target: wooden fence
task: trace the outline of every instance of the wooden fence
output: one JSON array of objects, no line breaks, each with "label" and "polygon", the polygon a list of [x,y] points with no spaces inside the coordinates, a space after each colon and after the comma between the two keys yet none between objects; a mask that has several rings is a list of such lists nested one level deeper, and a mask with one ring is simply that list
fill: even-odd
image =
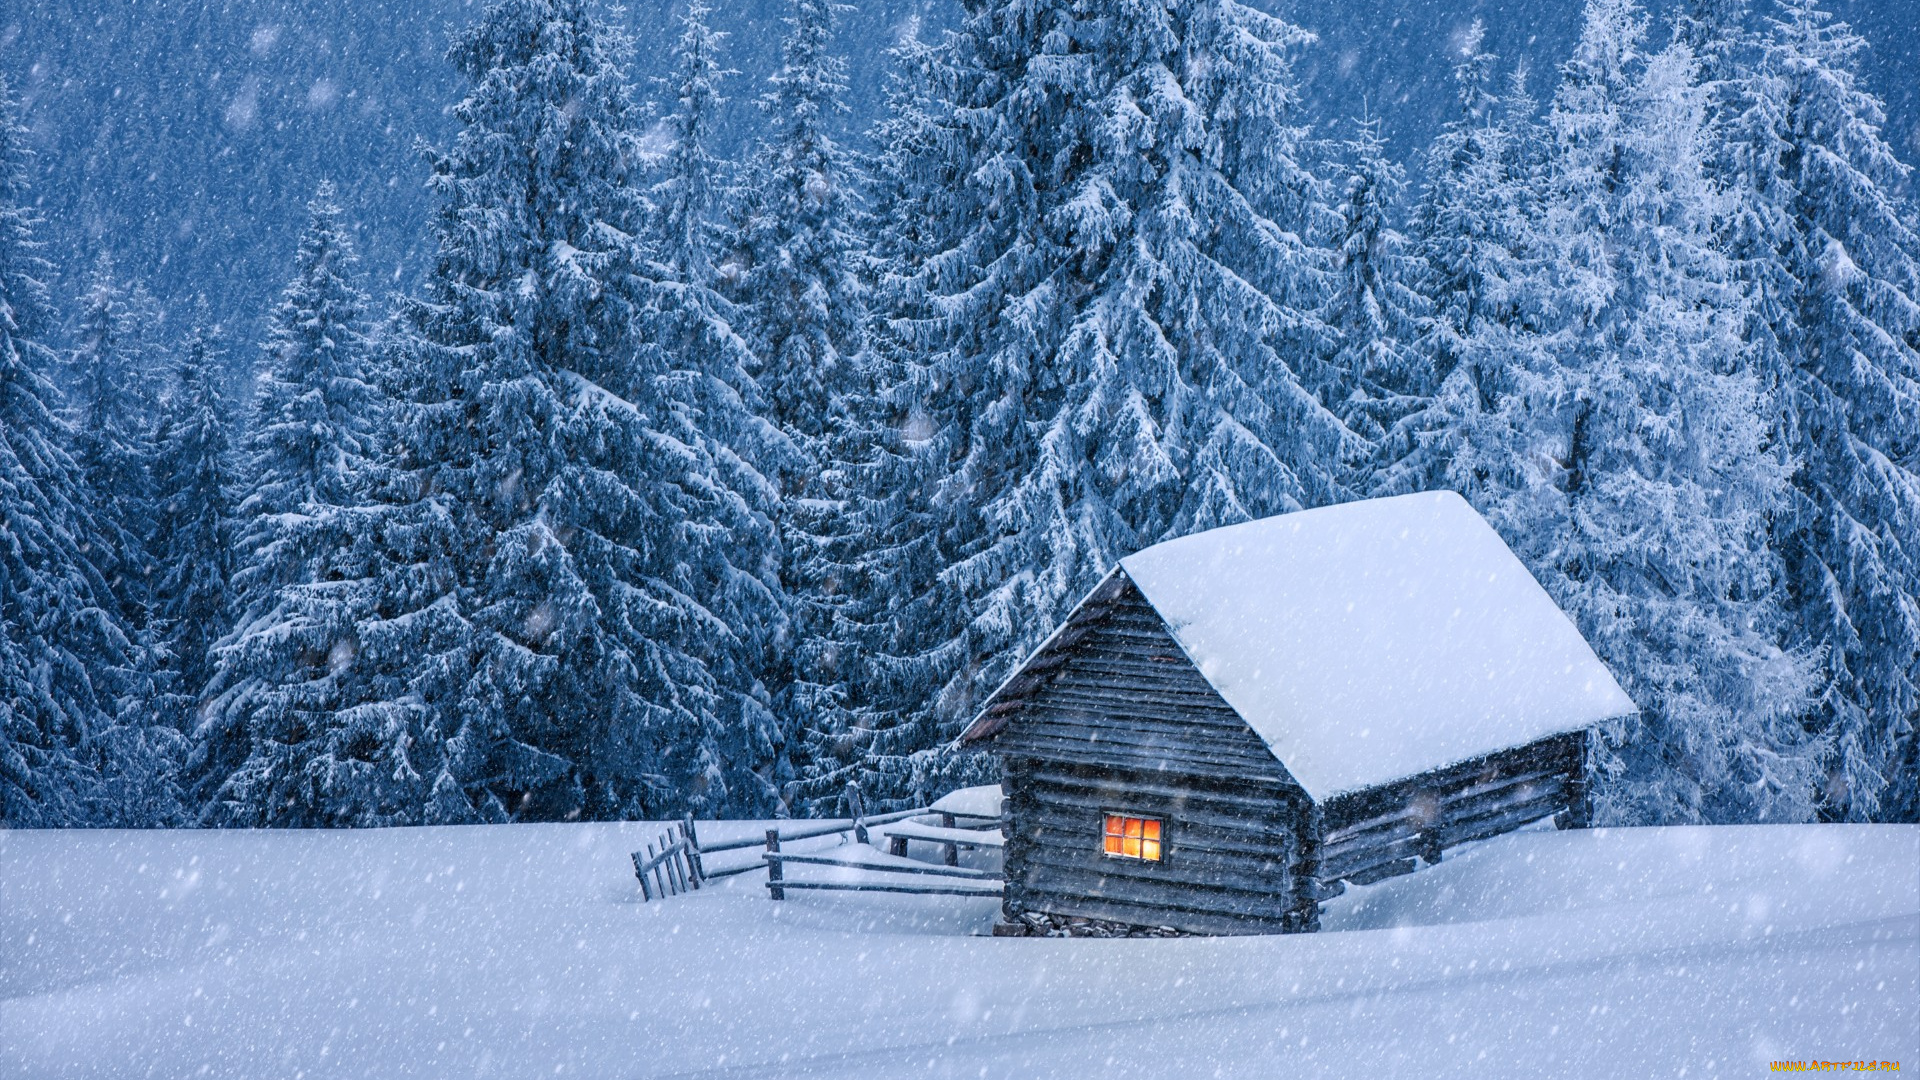
[{"label": "wooden fence", "polygon": [[[783,900],[788,889],[804,889],[962,895],[998,895],[1004,876],[991,871],[958,867],[958,849],[1000,847],[999,818],[983,818],[922,807],[867,817],[858,785],[849,783],[845,800],[854,817],[788,829],[768,828],[763,837],[702,846],[690,815],[673,825],[656,842],[631,855],[645,902],[700,889],[706,882],[765,869],[770,900]],[[870,829],[905,823],[886,833],[891,857],[905,859],[910,841],[930,842],[941,847],[945,866],[905,862],[876,863],[862,859],[782,852],[782,843],[850,832],[856,844],[868,845]],[[789,880],[784,872],[787,865],[832,867],[860,872],[862,879],[830,881]],[[706,867],[706,855],[764,847],[758,861],[718,870]],[[909,822],[921,816],[935,816],[939,825]],[[943,881],[915,880],[926,877],[948,879]],[[969,819],[963,828],[956,817]]]},{"label": "wooden fence", "polygon": [[757,838],[702,846],[690,815],[670,827],[657,842],[631,855],[645,902],[665,898],[700,889],[707,882],[742,874],[770,869],[771,864],[762,858],[740,866],[717,869],[707,867],[705,856],[772,845],[766,849],[777,852],[779,843],[852,832],[858,840],[866,839],[867,829],[928,813],[923,807],[883,815],[816,823],[784,833],[777,829],[767,829],[768,841]]}]

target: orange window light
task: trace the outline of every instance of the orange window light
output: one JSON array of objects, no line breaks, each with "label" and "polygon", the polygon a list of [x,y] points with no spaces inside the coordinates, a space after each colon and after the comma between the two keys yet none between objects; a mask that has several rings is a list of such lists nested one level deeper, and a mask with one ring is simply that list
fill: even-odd
[{"label": "orange window light", "polygon": [[1105,854],[1117,857],[1139,859],[1146,861],[1160,861],[1162,854],[1162,824],[1160,820],[1109,814],[1105,816],[1103,841]]}]

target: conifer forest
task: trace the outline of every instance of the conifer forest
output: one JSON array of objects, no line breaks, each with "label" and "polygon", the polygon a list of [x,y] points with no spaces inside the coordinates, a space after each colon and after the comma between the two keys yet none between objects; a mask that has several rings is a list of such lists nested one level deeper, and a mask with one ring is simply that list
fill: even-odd
[{"label": "conifer forest", "polygon": [[[419,213],[398,220],[334,147],[226,226],[223,262],[156,259],[134,233],[68,227],[71,153],[41,125],[55,96],[26,25],[0,13],[0,827],[297,827],[838,816],[851,781],[876,813],[994,780],[992,760],[951,745],[985,699],[1121,558],[1167,538],[1300,509],[1439,488],[1464,494],[1566,612],[1641,711],[1595,742],[1595,821],[1605,824],[1920,822],[1920,205],[1915,198],[1916,119],[1872,57],[1910,42],[1870,38],[1826,0],[1587,0],[1562,37],[1526,46],[1490,17],[1433,34],[1432,123],[1409,126],[1386,100],[1320,94],[1330,13],[1246,0],[958,0],[879,35],[836,0],[781,0],[753,30],[702,0],[628,13],[593,0],[494,0],[459,8],[431,39],[433,81],[407,107],[431,119],[395,181]],[[263,97],[231,78],[222,123],[272,134]],[[313,108],[360,108],[324,79],[301,91]],[[134,189],[103,184],[85,198],[109,205]]]}]

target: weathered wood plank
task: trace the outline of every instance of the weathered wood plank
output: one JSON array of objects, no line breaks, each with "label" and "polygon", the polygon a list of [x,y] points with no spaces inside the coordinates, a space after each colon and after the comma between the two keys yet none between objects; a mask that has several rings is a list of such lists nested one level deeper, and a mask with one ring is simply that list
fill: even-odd
[{"label": "weathered wood plank", "polygon": [[1354,843],[1367,843],[1388,840],[1405,833],[1445,822],[1477,806],[1494,805],[1518,795],[1530,799],[1542,794],[1559,792],[1564,779],[1562,774],[1551,772],[1529,772],[1521,775],[1450,792],[1444,791],[1416,798],[1410,805],[1403,805],[1382,816],[1355,823],[1329,834],[1323,843],[1329,848]]},{"label": "weathered wood plank", "polygon": [[1291,823],[1283,816],[1274,816],[1274,807],[1250,804],[1243,809],[1212,802],[1183,804],[1125,795],[1112,798],[1062,795],[1041,789],[1025,796],[1011,823],[1009,832],[1020,832],[1031,827],[1100,829],[1102,813],[1117,812],[1159,818],[1200,840],[1254,850],[1276,850],[1294,845]]},{"label": "weathered wood plank", "polygon": [[[1138,752],[1118,743],[1091,743],[1022,732],[1017,735],[1003,735],[1010,750],[1063,763],[1109,767],[1116,769],[1135,769],[1150,768]],[[1219,776],[1247,780],[1267,780],[1270,770],[1241,761],[1205,759],[1170,752],[1160,755],[1158,772],[1176,774],[1202,768]]]},{"label": "weathered wood plank", "polygon": [[779,854],[769,852],[762,855],[764,861],[772,863],[819,865],[858,870],[864,872],[915,874],[962,878],[985,881],[1000,881],[1003,875],[988,871],[926,864],[908,865],[875,863],[813,855]]},{"label": "weathered wood plank", "polygon": [[[983,886],[975,887],[910,883],[846,883],[785,880],[767,883],[770,891],[784,892],[794,890],[821,890],[994,897],[1002,895],[1000,889]],[[783,899],[784,895],[773,898]]]},{"label": "weathered wood plank", "polygon": [[1089,716],[1089,711],[1050,700],[1036,701],[1021,723],[1067,728],[1098,736],[1109,730],[1136,737],[1149,735],[1165,739],[1186,740],[1207,747],[1208,751],[1241,755],[1256,753],[1264,760],[1272,757],[1265,745],[1242,726],[1237,726],[1117,711]]},{"label": "weathered wood plank", "polygon": [[1023,868],[1019,879],[1026,891],[1154,908],[1267,919],[1284,919],[1293,909],[1289,892],[1280,890],[1251,891],[1218,889],[1191,882],[1153,882],[1113,878],[1095,879],[1075,870],[1039,865]]},{"label": "weathered wood plank", "polygon": [[1098,741],[1106,739],[1144,741],[1184,746],[1200,753],[1239,757],[1256,756],[1263,762],[1273,760],[1270,752],[1258,739],[1241,738],[1230,728],[1163,715],[1149,716],[1115,710],[1099,714],[1090,709],[1051,700],[1039,700],[1021,719],[1022,733],[1029,729],[1063,733],[1071,737]]},{"label": "weathered wood plank", "polygon": [[1292,827],[1312,804],[1298,788],[1271,778],[1236,780],[1215,775],[1195,776],[1189,774],[1124,770],[1086,772],[1059,765],[1048,765],[1015,775],[1018,787],[1059,792],[1064,797],[1109,799],[1121,796],[1164,800],[1197,809],[1212,809],[1244,816],[1248,824]]},{"label": "weathered wood plank", "polygon": [[1009,737],[1008,747],[1070,746],[1080,751],[1116,749],[1137,758],[1157,762],[1163,770],[1171,762],[1178,761],[1209,769],[1218,766],[1261,774],[1271,772],[1272,757],[1262,748],[1223,746],[1209,747],[1203,741],[1174,737],[1161,732],[1139,731],[1117,724],[1102,728],[1062,723],[1043,718],[1024,718],[1020,732]]},{"label": "weathered wood plank", "polygon": [[[1146,926],[1169,925],[1198,932],[1283,932],[1297,921],[1293,910],[1282,903],[1255,903],[1259,898],[1242,893],[1223,903],[1202,892],[1178,888],[1155,898],[1137,895],[1119,896],[1089,894],[1073,883],[1060,888],[1045,880],[1029,880],[1020,887],[1019,900],[1025,909],[1097,918],[1108,918]],[[1203,930],[1200,926],[1211,926],[1217,929]],[[1234,929],[1251,926],[1259,929]]]},{"label": "weathered wood plank", "polygon": [[1329,800],[1324,809],[1327,828],[1331,833],[1368,819],[1384,816],[1424,793],[1467,787],[1484,776],[1489,782],[1502,776],[1526,772],[1566,771],[1584,752],[1584,731],[1546,738],[1522,747],[1476,758],[1453,766]]},{"label": "weathered wood plank", "polygon": [[[1243,827],[1244,821],[1225,819],[1217,823],[1196,821],[1189,817],[1179,816],[1168,820],[1169,837],[1186,849],[1263,858],[1297,855],[1297,847],[1291,835],[1283,830]],[[1070,845],[1079,842],[1097,842],[1101,835],[1102,822],[1099,814],[1079,807],[1069,810],[1056,804],[1040,804],[1021,816],[1010,835],[1019,835],[1035,841]]]},{"label": "weathered wood plank", "polygon": [[1255,739],[1259,739],[1233,710],[1199,696],[1160,691],[1155,687],[1061,679],[1026,699],[1028,708],[1051,708],[1071,716],[1083,716],[1090,720],[1103,720],[1110,714],[1197,728],[1223,734],[1230,731],[1243,731]]},{"label": "weathered wood plank", "polygon": [[1036,845],[1021,851],[1021,863],[1028,868],[1043,866],[1054,870],[1084,874],[1092,881],[1135,882],[1167,887],[1186,886],[1267,896],[1284,893],[1291,884],[1291,874],[1287,862],[1279,859],[1249,865],[1216,857],[1198,857],[1190,853],[1168,852],[1161,863],[1114,858],[1095,851],[1086,851],[1052,845]]},{"label": "weathered wood plank", "polygon": [[1417,860],[1413,858],[1404,859],[1376,865],[1363,872],[1346,876],[1344,879],[1356,885],[1368,885],[1390,877],[1398,876],[1413,872],[1417,866]]}]

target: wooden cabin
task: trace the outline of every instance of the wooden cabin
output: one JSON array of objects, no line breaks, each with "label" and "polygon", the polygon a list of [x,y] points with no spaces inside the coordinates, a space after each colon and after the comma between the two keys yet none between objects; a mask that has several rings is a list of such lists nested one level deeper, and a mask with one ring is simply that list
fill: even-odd
[{"label": "wooden cabin", "polygon": [[1124,559],[991,697],[958,742],[999,756],[1007,803],[1005,929],[1082,920],[1212,935],[1317,930],[1321,900],[1438,860],[1444,850],[1552,816],[1561,827],[1584,827],[1589,817],[1587,742],[1592,725],[1636,709],[1567,618],[1483,519],[1457,494],[1437,491],[1288,514],[1168,541]]}]

